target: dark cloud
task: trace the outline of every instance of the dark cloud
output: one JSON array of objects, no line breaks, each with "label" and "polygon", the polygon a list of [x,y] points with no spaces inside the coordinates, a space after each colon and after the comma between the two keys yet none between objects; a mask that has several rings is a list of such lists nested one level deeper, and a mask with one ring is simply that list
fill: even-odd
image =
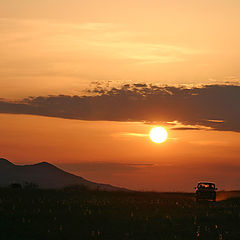
[{"label": "dark cloud", "polygon": [[205,128],[195,127],[173,127],[175,128],[171,128],[171,130],[202,130]]},{"label": "dark cloud", "polygon": [[31,97],[24,99],[20,102],[8,102],[0,99],[0,113],[29,114],[74,119],[91,120],[128,121],[165,122],[177,121],[185,125],[199,126],[209,127],[216,130],[240,132],[240,86],[228,85],[208,85],[201,87],[189,88],[168,86],[162,87],[144,84],[135,84],[131,85],[127,84],[119,88],[113,88],[109,90],[101,88],[98,88],[88,91],[94,95],[90,96],[68,96],[64,95],[40,97]]}]

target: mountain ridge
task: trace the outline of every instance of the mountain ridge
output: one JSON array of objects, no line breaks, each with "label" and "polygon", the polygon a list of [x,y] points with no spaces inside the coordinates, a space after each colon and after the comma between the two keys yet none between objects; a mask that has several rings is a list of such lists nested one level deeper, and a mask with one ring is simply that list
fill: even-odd
[{"label": "mountain ridge", "polygon": [[46,162],[40,162],[35,164],[27,165],[17,165],[4,158],[0,158],[0,187],[7,187],[10,183],[16,182],[22,184],[25,182],[31,182],[37,184],[41,188],[62,188],[73,185],[81,185],[93,190],[116,191],[130,191],[127,189],[113,186],[109,184],[105,184],[93,182],[86,179],[80,176],[75,175],[64,170],[50,163]]},{"label": "mountain ridge", "polygon": [[6,159],[4,158],[0,158],[0,164],[3,164],[16,165]]}]

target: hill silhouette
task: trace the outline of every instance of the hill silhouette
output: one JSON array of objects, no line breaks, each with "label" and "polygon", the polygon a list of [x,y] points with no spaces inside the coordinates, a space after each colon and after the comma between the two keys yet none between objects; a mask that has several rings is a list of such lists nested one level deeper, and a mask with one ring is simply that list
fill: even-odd
[{"label": "hill silhouette", "polygon": [[108,184],[104,184],[92,182],[85,179],[81,177],[67,172],[47,162],[41,162],[36,164],[30,165],[16,165],[12,163],[6,159],[0,157],[0,186],[5,187],[12,183],[18,183],[22,184],[25,182],[31,182],[37,184],[41,188],[61,188],[69,186],[78,185],[84,186],[88,188],[93,190],[97,189],[107,191],[126,191],[127,189],[116,187]]}]

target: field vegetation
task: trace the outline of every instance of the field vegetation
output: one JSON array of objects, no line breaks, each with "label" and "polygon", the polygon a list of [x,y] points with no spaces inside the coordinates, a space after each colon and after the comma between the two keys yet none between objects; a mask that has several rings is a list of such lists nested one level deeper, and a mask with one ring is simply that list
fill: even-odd
[{"label": "field vegetation", "polygon": [[85,239],[89,240],[93,239],[122,240],[128,239],[145,240],[170,240],[174,239],[185,240],[191,239],[216,240],[240,240],[240,203],[239,192],[235,192],[235,197],[231,198],[231,193],[220,193],[221,200],[214,203],[204,202],[196,203],[194,199],[194,194],[188,193],[165,193],[143,192],[112,192],[90,191],[84,188],[68,188],[60,190],[22,189],[1,188],[0,191],[0,239],[9,240],[45,240],[49,239],[66,240]]}]

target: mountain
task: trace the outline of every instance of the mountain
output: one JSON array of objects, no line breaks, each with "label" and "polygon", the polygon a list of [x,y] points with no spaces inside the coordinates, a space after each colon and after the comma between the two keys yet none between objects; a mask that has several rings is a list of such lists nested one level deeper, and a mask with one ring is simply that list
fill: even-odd
[{"label": "mountain", "polygon": [[108,191],[126,191],[127,189],[117,187],[106,184],[102,184],[89,181],[79,176],[77,176],[62,170],[55,166],[49,163],[45,162],[38,163],[33,165],[16,165],[3,158],[0,158],[0,186],[5,187],[12,183],[18,183],[22,184],[25,182],[29,182],[37,184],[41,188],[62,188],[67,186],[78,185],[83,185],[90,189],[96,189]]}]

